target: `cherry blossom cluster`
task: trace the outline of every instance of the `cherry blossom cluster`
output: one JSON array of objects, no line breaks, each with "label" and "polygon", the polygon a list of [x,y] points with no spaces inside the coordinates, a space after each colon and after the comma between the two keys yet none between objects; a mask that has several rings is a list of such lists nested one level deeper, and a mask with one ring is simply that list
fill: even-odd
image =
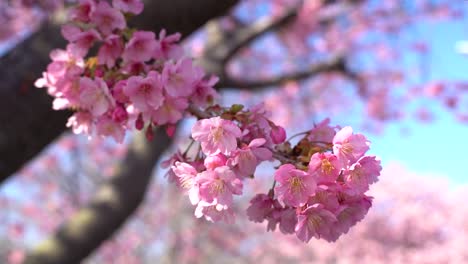
[{"label": "cherry blossom cluster", "polygon": [[[162,126],[172,133],[174,126],[186,114],[191,114],[199,119],[192,128],[192,142],[184,153],[177,153],[163,165],[170,167],[169,178],[187,191],[191,203],[196,207],[194,216],[214,222],[222,220],[231,223],[234,219],[234,196],[242,195],[244,180],[253,178],[257,167],[264,161],[279,162],[274,175],[273,186],[268,193],[256,195],[251,201],[247,213],[249,219],[256,222],[268,221],[268,230],[275,230],[277,225],[284,234],[295,233],[300,240],[307,242],[313,237],[334,241],[365,216],[371,205],[371,197],[365,196],[370,184],[376,182],[381,170],[380,161],[374,156],[365,156],[370,144],[362,134],[354,134],[350,127],[340,128],[330,126],[328,120],[321,122],[310,131],[300,134],[304,137],[296,143],[286,139],[285,129],[270,120],[270,114],[261,104],[245,111],[243,104],[223,107],[213,103],[217,94],[213,87],[218,81],[218,77],[207,77],[203,70],[193,65],[190,58],[185,57],[179,44],[180,34],[167,35],[163,29],[158,38],[151,32],[128,28],[126,19],[143,11],[143,4],[138,0],[119,0],[107,1],[82,0],[70,11],[71,23],[62,27],[62,35],[69,41],[66,50],[54,50],[51,54],[52,60],[42,78],[36,81],[36,87],[48,87],[48,93],[54,97],[53,108],[57,110],[69,108],[75,111],[68,121],[68,125],[76,133],[95,134],[122,142],[126,131],[134,127],[138,130],[144,130],[149,141],[153,138],[153,126]],[[196,151],[190,151],[193,146],[199,147]]]},{"label": "cherry blossom cluster", "polygon": [[207,78],[203,70],[193,65],[192,59],[185,57],[182,49],[177,43],[181,37],[178,33],[166,36],[166,32],[162,30],[157,39],[153,32],[128,28],[126,18],[141,13],[144,7],[140,0],[125,1],[121,0],[113,0],[111,5],[108,1],[80,0],[78,5],[70,11],[71,23],[62,27],[62,34],[69,43],[66,50],[54,50],[50,55],[52,60],[42,78],[36,81],[36,87],[48,87],[48,93],[54,97],[53,108],[57,110],[69,108],[75,110],[75,114],[69,118],[67,126],[71,127],[75,133],[96,134],[102,136],[110,136],[122,143],[126,131],[134,127],[139,130],[146,128],[146,135],[150,140],[153,136],[153,126],[165,126],[169,129],[182,118],[189,105],[204,106],[210,103],[217,94],[212,86],[218,81],[216,77]]},{"label": "cherry blossom cluster", "polygon": [[314,127],[311,131],[304,133],[304,137],[292,148],[290,142],[277,146],[275,156],[280,160],[281,164],[274,174],[274,187],[266,194],[257,194],[251,201],[247,212],[249,219],[255,222],[268,221],[267,230],[275,230],[278,225],[281,232],[287,234],[295,233],[300,240],[307,242],[313,237],[330,241],[335,241],[365,216],[372,203],[372,198],[365,195],[371,183],[376,182],[382,168],[378,159],[374,156],[365,156],[370,144],[363,134],[354,134],[351,127],[345,127],[336,132],[337,127],[331,127],[327,119]]},{"label": "cherry blossom cluster", "polygon": [[232,209],[233,195],[242,195],[243,180],[247,178],[253,178],[256,168],[261,162],[272,159],[274,145],[284,141],[286,136],[283,128],[276,125],[267,118],[262,104],[249,111],[243,111],[243,105],[234,105],[227,109],[216,105],[201,113],[193,113],[202,115],[202,119],[196,122],[192,129],[192,139],[199,144],[199,149],[194,158],[190,158],[187,153],[175,155],[164,164],[167,168],[172,164],[172,169],[169,173],[170,179],[176,182],[183,188],[187,190],[191,203],[196,206],[195,215],[199,218],[203,216],[211,222],[222,220],[233,223],[234,213]]},{"label": "cherry blossom cluster", "polygon": [[179,152],[163,165],[171,167],[170,178],[187,191],[191,203],[196,206],[195,215],[214,222],[222,220],[231,223],[235,217],[232,209],[233,195],[242,195],[243,180],[253,178],[257,167],[261,162],[278,160],[280,164],[274,174],[273,186],[268,193],[258,194],[251,200],[247,212],[249,219],[255,222],[268,221],[267,230],[275,230],[278,225],[280,231],[286,234],[295,233],[300,240],[307,242],[313,237],[334,241],[364,217],[371,206],[372,198],[365,195],[371,183],[376,182],[381,170],[380,161],[374,156],[365,156],[370,144],[363,134],[354,134],[351,127],[345,127],[336,132],[337,128],[329,126],[329,119],[325,120],[306,133],[302,139],[293,147],[291,142],[287,140],[285,130],[268,119],[268,112],[260,105],[249,111],[243,111],[235,106],[228,109],[218,108],[212,116],[200,119],[192,128],[192,139],[200,146],[193,158]]}]

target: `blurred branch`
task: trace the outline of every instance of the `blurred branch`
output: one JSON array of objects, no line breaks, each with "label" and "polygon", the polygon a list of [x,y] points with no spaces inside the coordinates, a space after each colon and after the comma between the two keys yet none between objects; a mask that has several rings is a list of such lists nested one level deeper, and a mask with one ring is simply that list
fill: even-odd
[{"label": "blurred branch", "polygon": [[[65,123],[71,112],[63,111],[53,111],[51,105],[52,100],[44,90],[33,88],[33,83],[45,69],[50,60],[48,54],[53,48],[64,47],[65,43],[60,34],[59,26],[46,23],[36,32],[9,52],[4,57],[0,58],[0,119],[0,183],[20,168],[29,160],[35,156],[46,146],[65,130]],[[188,0],[155,0],[147,2],[145,10],[142,15],[136,17],[130,22],[133,26],[158,32],[164,27],[169,33],[176,32],[181,32],[185,37],[197,29],[209,20],[225,13],[233,6],[238,3],[238,0],[200,0],[196,1]]]},{"label": "blurred branch", "polygon": [[137,208],[143,200],[151,179],[153,168],[159,158],[172,142],[167,136],[163,129],[158,129],[153,142],[147,142],[143,133],[139,133],[135,136],[125,160],[119,165],[114,176],[100,187],[88,206],[81,209],[59,228],[55,235],[43,242],[27,256],[25,263],[79,263],[88,256],[106,240],[114,234],[125,221]]},{"label": "blurred branch", "polygon": [[[246,48],[254,41],[268,33],[277,31],[286,26],[297,18],[300,6],[286,11],[280,18],[267,18],[259,20],[252,24],[245,24],[237,23],[238,28],[227,32],[223,31],[218,21],[213,21],[207,25],[208,37],[208,42],[203,55],[199,63],[208,71],[221,77],[218,87],[223,88],[256,89],[279,85],[287,81],[294,80],[300,80],[325,72],[340,72],[351,79],[356,80],[357,76],[347,68],[344,54],[339,55],[322,62],[312,65],[308,68],[302,71],[283,75],[266,80],[262,80],[250,81],[233,79],[228,73],[226,69],[229,62],[241,49]],[[322,27],[326,27],[338,17],[349,11],[353,6],[361,3],[361,0],[350,0],[341,2],[331,1],[327,1],[323,4],[332,11],[319,15],[316,22]]]},{"label": "blurred branch", "polygon": [[207,25],[208,39],[204,54],[200,60],[200,64],[208,71],[219,76],[221,80],[227,77],[226,66],[231,59],[236,55],[239,50],[246,47],[251,43],[265,34],[279,29],[288,23],[294,20],[297,15],[298,9],[291,9],[279,18],[274,18],[268,17],[247,25],[238,28],[231,32],[224,32],[218,21],[214,21],[208,24]]},{"label": "blurred branch", "polygon": [[268,79],[262,80],[255,80],[251,81],[247,80],[238,80],[228,77],[222,80],[219,85],[221,87],[235,87],[239,89],[256,90],[273,86],[284,84],[286,82],[295,80],[299,81],[321,73],[329,72],[335,72],[340,73],[349,78],[353,80],[357,80],[357,76],[347,68],[345,60],[343,56],[338,56],[330,58],[330,59],[313,65],[307,69],[300,71],[286,74]]}]

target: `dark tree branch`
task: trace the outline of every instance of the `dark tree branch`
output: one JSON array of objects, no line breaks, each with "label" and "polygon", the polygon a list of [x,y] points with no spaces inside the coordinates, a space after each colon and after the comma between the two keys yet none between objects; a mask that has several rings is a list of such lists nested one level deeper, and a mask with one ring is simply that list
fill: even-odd
[{"label": "dark tree branch", "polygon": [[345,60],[343,56],[337,56],[329,59],[325,61],[315,64],[308,68],[301,71],[291,73],[278,76],[263,80],[255,80],[251,81],[247,80],[238,80],[228,77],[222,80],[219,84],[220,87],[230,88],[231,87],[235,87],[238,89],[244,89],[252,91],[258,91],[262,89],[274,86],[282,85],[286,82],[295,80],[300,81],[316,75],[318,74],[325,73],[335,72],[340,73],[352,80],[357,81],[358,77],[352,72],[347,68]]},{"label": "dark tree branch", "polygon": [[26,259],[25,263],[58,263],[79,263],[101,245],[101,243],[114,234],[125,221],[136,209],[142,201],[151,180],[153,168],[160,156],[172,144],[163,129],[158,129],[154,140],[149,143],[143,133],[139,133],[135,138],[124,161],[120,164],[114,177],[100,187],[95,196],[91,201],[89,205],[81,209],[73,216],[50,238],[40,244]]},{"label": "dark tree branch", "polygon": [[[41,73],[50,61],[48,54],[54,48],[64,47],[65,42],[61,37],[58,25],[45,24],[41,29],[0,59],[0,183],[20,168],[29,160],[35,156],[47,145],[65,130],[65,124],[70,113],[65,111],[52,111],[51,106],[52,99],[44,91],[33,87],[34,80],[40,77]],[[133,25],[158,32],[164,27],[169,32],[180,32],[185,36],[190,34],[211,19],[221,15],[238,2],[238,0],[153,0],[148,2],[143,14],[132,21]]]},{"label": "dark tree branch", "polygon": [[[353,80],[358,80],[356,74],[349,70],[346,64],[344,53],[338,56],[332,57],[325,61],[315,64],[304,70],[276,77],[266,80],[258,80],[252,81],[242,80],[238,80],[230,76],[226,70],[226,66],[240,50],[247,47],[254,41],[268,33],[278,31],[285,27],[297,17],[299,6],[285,12],[280,18],[268,18],[260,20],[250,25],[241,26],[237,29],[231,32],[226,33],[220,28],[219,23],[214,22],[208,25],[209,39],[205,52],[200,60],[200,64],[206,69],[220,77],[219,88],[234,88],[256,90],[281,84],[287,81],[294,80],[302,80],[321,73],[328,72],[339,72]],[[362,0],[349,0],[340,2],[334,1],[326,1],[324,4],[329,10],[315,18],[320,28],[326,27],[342,15],[346,13],[354,6],[360,3]]]},{"label": "dark tree branch", "polygon": [[223,31],[216,22],[208,25],[209,39],[205,52],[200,60],[200,64],[208,71],[219,76],[221,80],[227,77],[226,66],[231,59],[236,55],[239,50],[248,46],[254,41],[267,33],[275,31],[286,25],[288,23],[294,20],[297,15],[297,9],[292,9],[279,18],[268,18],[262,19],[250,25],[247,25],[225,35]]}]

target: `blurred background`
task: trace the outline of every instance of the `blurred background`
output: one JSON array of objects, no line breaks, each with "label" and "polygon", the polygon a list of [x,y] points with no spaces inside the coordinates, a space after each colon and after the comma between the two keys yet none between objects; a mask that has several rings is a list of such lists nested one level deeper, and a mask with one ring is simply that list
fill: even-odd
[{"label": "blurred background", "polygon": [[[248,221],[245,211],[252,196],[269,189],[271,182],[271,164],[263,164],[236,203],[236,224],[211,223],[195,218],[189,201],[177,187],[167,182],[161,163],[178,149],[184,149],[193,120],[189,118],[180,125],[176,135],[160,155],[151,160],[152,173],[146,176],[138,173],[123,177],[119,169],[126,166],[135,135],[128,134],[124,144],[117,144],[111,140],[74,135],[65,129],[65,120],[69,113],[53,113],[44,91],[33,88],[32,83],[45,69],[50,48],[64,48],[57,26],[63,21],[67,2],[49,0],[37,1],[0,1],[0,79],[4,85],[0,87],[0,153],[2,180],[0,188],[0,263],[19,263],[45,239],[59,233],[64,224],[79,223],[79,215],[90,206],[101,189],[119,178],[128,185],[118,191],[125,201],[134,201],[136,211],[128,210],[111,216],[97,213],[94,220],[125,221],[124,225],[102,235],[103,243],[94,238],[95,234],[79,234],[91,241],[90,254],[83,263],[448,263],[468,263],[468,207],[465,202],[468,180],[468,74],[468,2],[451,0],[368,0],[292,0],[204,1],[164,1],[149,1],[142,18],[134,23],[159,31],[161,27],[185,33],[184,48],[207,71],[220,76],[221,104],[241,103],[249,107],[263,102],[276,122],[286,127],[289,134],[305,131],[329,116],[333,125],[350,126],[369,137],[372,143],[370,152],[381,158],[384,169],[379,181],[370,188],[374,203],[366,218],[335,243],[313,240],[307,244],[278,232],[266,232],[266,225]],[[184,10],[201,16],[187,16],[190,25],[178,24],[177,15]],[[146,19],[165,9],[171,10],[157,22]],[[150,179],[145,184],[137,185],[141,176]],[[135,195],[142,195],[141,205]]]}]

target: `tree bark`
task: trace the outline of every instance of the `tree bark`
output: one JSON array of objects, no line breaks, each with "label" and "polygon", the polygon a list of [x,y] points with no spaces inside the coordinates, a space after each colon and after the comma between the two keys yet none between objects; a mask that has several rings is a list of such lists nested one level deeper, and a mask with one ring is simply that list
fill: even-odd
[{"label": "tree bark", "polygon": [[[44,90],[34,88],[33,84],[36,79],[40,77],[50,60],[48,54],[53,48],[64,48],[65,42],[60,35],[59,25],[44,24],[41,29],[0,59],[0,183],[22,167],[25,163],[35,156],[46,146],[65,130],[65,124],[70,113],[66,111],[52,111],[51,106],[51,99]],[[180,32],[185,36],[195,31],[209,20],[224,13],[238,2],[238,0],[153,0],[148,2],[143,14],[134,18],[130,23],[140,28],[158,32],[164,27],[169,33]]]},{"label": "tree bark", "polygon": [[171,145],[171,139],[167,137],[164,129],[159,129],[156,133],[154,140],[148,144],[143,132],[139,132],[130,146],[129,151],[124,161],[120,164],[114,177],[108,182],[101,186],[89,205],[81,209],[74,215],[50,238],[43,242],[26,258],[25,263],[57,264],[68,263],[79,263],[102,244],[106,240],[114,234],[125,221],[132,214],[142,201],[151,179],[154,165],[161,155]]}]

